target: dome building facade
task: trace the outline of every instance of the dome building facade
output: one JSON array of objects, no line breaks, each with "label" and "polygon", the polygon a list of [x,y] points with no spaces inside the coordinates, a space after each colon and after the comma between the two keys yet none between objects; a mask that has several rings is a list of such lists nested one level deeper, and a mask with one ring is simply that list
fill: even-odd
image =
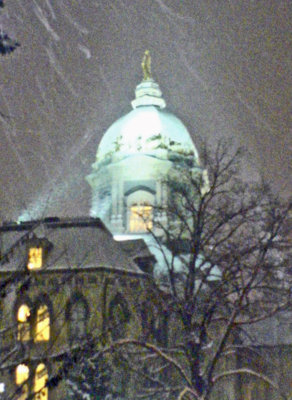
[{"label": "dome building facade", "polygon": [[[187,161],[192,169],[201,171],[198,153],[188,131],[180,119],[168,111],[159,86],[152,77],[150,67],[150,55],[146,50],[142,65],[144,80],[136,87],[135,98],[132,102],[133,110],[112,124],[103,136],[98,148],[95,162],[92,166],[92,173],[86,177],[92,189],[91,215],[102,219],[114,235],[136,235],[140,236],[152,227],[155,207],[167,205],[167,192],[164,182],[170,170],[175,168],[176,163],[182,160]],[[155,218],[161,222],[166,218],[162,212],[159,216],[155,211]]]}]

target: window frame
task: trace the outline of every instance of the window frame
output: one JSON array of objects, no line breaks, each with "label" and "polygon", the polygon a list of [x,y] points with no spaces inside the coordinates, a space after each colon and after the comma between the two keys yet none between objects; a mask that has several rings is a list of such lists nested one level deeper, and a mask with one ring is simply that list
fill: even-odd
[{"label": "window frame", "polygon": [[[17,400],[24,400],[28,398],[29,396],[30,389],[31,369],[27,364],[21,363],[17,365],[16,369],[15,367],[14,380],[14,384],[15,384],[17,388]],[[27,367],[28,373],[27,378],[23,380],[20,382],[17,381],[18,374],[17,371],[20,366],[24,366]],[[26,391],[26,392],[23,393],[24,387]],[[18,392],[22,391],[19,394]]]},{"label": "window frame", "polygon": [[[87,336],[88,330],[88,322],[90,313],[90,309],[87,300],[85,296],[79,292],[75,292],[70,298],[67,302],[65,313],[65,317],[67,324],[67,335],[71,343],[75,341],[83,338]],[[72,310],[74,310],[74,306],[82,303],[84,312],[84,318],[81,319],[84,324],[83,329],[81,333],[76,334],[76,330],[72,329]]]},{"label": "window frame", "polygon": [[[13,325],[14,324],[16,324],[16,341],[22,343],[26,343],[31,341],[33,336],[32,331],[33,308],[33,306],[32,302],[28,296],[20,296],[16,301],[14,307]],[[19,309],[23,306],[27,306],[30,312],[30,314],[27,319],[27,321],[19,321],[18,317]],[[21,323],[23,327],[25,323],[27,326],[26,330],[28,331],[29,335],[30,336],[26,339],[22,340],[19,334],[20,330],[20,325]]]},{"label": "window frame", "polygon": [[[48,239],[44,238],[38,238],[35,236],[27,241],[27,250],[26,269],[30,272],[39,271],[43,269],[49,253],[53,248],[53,245]],[[30,257],[34,258],[34,255],[30,255],[30,251],[34,249],[39,250],[41,253],[41,258],[40,265],[34,266],[30,266]]]},{"label": "window frame", "polygon": [[37,271],[42,269],[43,267],[44,254],[44,250],[42,246],[41,245],[37,245],[33,246],[32,245],[28,247],[27,262],[27,269],[30,271]]},{"label": "window frame", "polygon": [[[48,295],[44,294],[41,294],[35,299],[34,304],[33,310],[32,327],[32,339],[33,341],[36,345],[44,343],[48,343],[51,341],[53,329],[53,323],[52,325],[53,317],[53,309],[52,304]],[[38,320],[38,311],[42,306],[46,306],[49,320],[49,334],[47,339],[41,340],[36,340],[36,338],[38,334],[37,330]],[[41,322],[43,321],[38,321]]]},{"label": "window frame", "polygon": [[[40,360],[35,366],[33,375],[32,376],[32,390],[31,390],[34,400],[43,399],[43,397],[39,397],[42,393],[42,392],[44,389],[46,393],[46,397],[45,400],[49,400],[49,389],[47,385],[47,383],[49,379],[49,370],[48,366],[44,361]],[[41,389],[36,392],[35,390],[36,384],[36,376],[38,367],[42,365],[44,365],[46,372],[47,380],[45,384]]]},{"label": "window frame", "polygon": [[[51,331],[51,321],[49,309],[47,304],[43,303],[39,304],[35,311],[35,322],[33,339],[35,343],[46,342],[50,341]],[[41,319],[40,317],[43,313],[45,316]],[[46,320],[48,320],[48,324],[46,326],[45,323]]]},{"label": "window frame", "polygon": [[138,203],[140,204],[132,204],[129,209],[128,230],[132,233],[145,233],[150,231],[153,227],[153,206],[147,203],[142,203],[144,204]]},{"label": "window frame", "polygon": [[[146,233],[153,228],[155,196],[155,192],[149,188],[145,186],[139,186],[134,188],[133,188],[125,194],[126,200],[126,207],[127,213],[126,217],[127,231],[134,234],[137,233],[137,234]],[[144,220],[142,215],[139,217],[140,210],[143,215],[143,208],[149,208],[146,216],[146,220]],[[138,208],[136,215],[132,212],[134,207]],[[135,225],[135,219],[138,229],[133,228],[133,225]]]},{"label": "window frame", "polygon": [[[112,339],[117,340],[123,338],[126,334],[126,332],[122,332],[123,328],[125,328],[126,329],[129,323],[131,316],[129,309],[128,303],[124,297],[121,293],[117,293],[112,299],[109,303],[108,308],[108,320],[110,324],[110,328]],[[120,306],[123,312],[123,314],[124,320],[122,321],[123,327],[116,327],[114,321],[115,317],[114,314],[114,310],[116,306]]]}]

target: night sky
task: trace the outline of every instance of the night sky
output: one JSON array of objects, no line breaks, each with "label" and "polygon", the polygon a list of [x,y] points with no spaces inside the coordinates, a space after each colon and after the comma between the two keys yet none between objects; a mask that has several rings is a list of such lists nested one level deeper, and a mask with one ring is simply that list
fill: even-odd
[{"label": "night sky", "polygon": [[90,189],[84,178],[91,170],[100,138],[108,127],[118,118],[131,110],[130,102],[134,97],[134,88],[142,79],[140,64],[145,48],[151,51],[153,76],[160,85],[169,109],[177,115],[187,126],[199,150],[204,140],[214,143],[223,136],[234,139],[237,144],[248,147],[247,175],[254,176],[257,170],[279,191],[285,195],[291,192],[291,129],[290,109],[291,97],[291,43],[288,36],[291,31],[291,2],[286,0],[61,0],[7,0],[0,18],[3,29],[22,44],[11,56],[1,57],[0,128],[0,220],[17,219],[20,215],[34,218],[51,215],[75,216],[88,214],[90,206]]}]

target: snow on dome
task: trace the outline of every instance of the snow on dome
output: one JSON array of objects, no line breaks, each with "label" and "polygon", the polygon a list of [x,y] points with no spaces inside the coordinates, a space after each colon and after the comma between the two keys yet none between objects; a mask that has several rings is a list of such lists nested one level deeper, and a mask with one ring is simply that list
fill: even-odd
[{"label": "snow on dome", "polygon": [[117,153],[133,154],[134,153],[154,154],[161,149],[183,152],[198,159],[198,153],[185,126],[176,116],[169,112],[152,105],[147,106],[140,106],[136,108],[129,113],[117,120],[106,132],[99,145],[97,153],[97,161],[101,161],[105,157]]},{"label": "snow on dome", "polygon": [[143,154],[155,156],[159,158],[167,158],[167,152],[174,152],[179,153],[184,156],[188,156],[193,157],[199,164],[198,154],[188,131],[182,122],[174,115],[165,109],[166,103],[162,96],[158,83],[154,81],[151,71],[151,59],[149,51],[146,50],[142,61],[143,79],[141,83],[136,86],[135,93],[135,98],[132,102],[133,110],[113,123],[104,135],[99,145],[97,153],[97,165],[105,159],[109,159],[113,156],[120,158],[130,155],[137,154]]}]

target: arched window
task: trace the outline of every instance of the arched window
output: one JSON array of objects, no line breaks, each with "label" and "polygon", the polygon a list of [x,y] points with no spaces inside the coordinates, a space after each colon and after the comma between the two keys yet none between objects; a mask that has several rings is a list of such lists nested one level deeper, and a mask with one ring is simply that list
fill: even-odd
[{"label": "arched window", "polygon": [[69,323],[68,329],[70,340],[77,340],[85,337],[87,332],[87,324],[89,312],[89,308],[87,303],[84,297],[79,294],[75,294],[72,299],[67,306],[66,317]]},{"label": "arched window", "polygon": [[153,191],[145,187],[141,188],[132,189],[127,195],[126,193],[127,198],[128,220],[128,231],[135,233],[142,233],[152,229],[153,225],[153,205],[155,199]]},{"label": "arched window", "polygon": [[34,384],[33,389],[35,394],[34,399],[39,400],[47,400],[48,398],[48,389],[46,386],[48,379],[48,372],[46,366],[42,363],[37,366],[37,367],[35,371],[34,382]]},{"label": "arched window", "polygon": [[17,312],[17,324],[18,326],[17,339],[22,342],[30,340],[31,336],[30,323],[30,317],[31,313],[30,308],[27,304],[21,304],[18,309]]},{"label": "arched window", "polygon": [[35,326],[34,341],[37,342],[49,341],[50,337],[50,315],[48,307],[46,304],[42,304],[38,306],[36,310],[36,314],[35,318],[36,318]]},{"label": "arched window", "polygon": [[19,387],[17,400],[24,400],[28,398],[28,386],[29,372],[29,368],[26,364],[21,364],[17,366],[15,373],[15,382]]},{"label": "arched window", "polygon": [[111,326],[111,333],[114,340],[125,337],[127,330],[127,324],[129,320],[130,316],[129,310],[127,304],[121,295],[117,294],[115,298],[110,302],[109,309],[109,319]]}]

